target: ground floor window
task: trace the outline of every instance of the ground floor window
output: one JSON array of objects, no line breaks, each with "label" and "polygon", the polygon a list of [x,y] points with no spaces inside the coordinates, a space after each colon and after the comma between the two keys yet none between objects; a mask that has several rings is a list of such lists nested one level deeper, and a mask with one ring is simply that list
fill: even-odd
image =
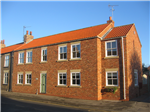
[{"label": "ground floor window", "polygon": [[66,73],[58,73],[58,85],[66,85]]},{"label": "ground floor window", "polygon": [[4,84],[8,84],[8,72],[4,72],[3,83]]},{"label": "ground floor window", "polygon": [[31,84],[31,74],[26,74],[26,77],[25,84]]},{"label": "ground floor window", "polygon": [[117,71],[112,71],[114,72],[106,72],[106,86],[118,86],[118,75]]},{"label": "ground floor window", "polygon": [[18,79],[17,83],[19,84],[23,84],[23,74],[18,74]]},{"label": "ground floor window", "polygon": [[72,72],[71,75],[71,85],[81,86],[80,85],[80,72]]},{"label": "ground floor window", "polygon": [[138,86],[138,72],[135,68],[134,70],[134,82],[135,86]]}]

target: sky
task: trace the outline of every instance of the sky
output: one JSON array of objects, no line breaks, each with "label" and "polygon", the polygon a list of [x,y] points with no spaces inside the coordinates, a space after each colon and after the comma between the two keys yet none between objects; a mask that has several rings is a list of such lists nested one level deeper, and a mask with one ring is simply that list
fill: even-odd
[{"label": "sky", "polygon": [[[118,5],[114,7],[113,15],[113,19],[115,22],[115,26],[125,25],[134,23],[140,39],[142,46],[142,61],[146,66],[150,65],[150,32],[149,34],[150,28],[150,2],[148,1],[1,1],[1,30],[0,32],[1,40],[5,39],[5,45],[8,46],[22,42],[23,42],[23,36],[26,32],[26,30],[32,31],[32,35],[34,36],[34,39],[39,38],[46,36],[60,33],[64,32],[83,28],[97,25],[101,24],[105,24],[109,18],[109,16],[112,16],[111,7],[108,7],[108,5]],[[22,26],[26,26],[25,30]]]}]

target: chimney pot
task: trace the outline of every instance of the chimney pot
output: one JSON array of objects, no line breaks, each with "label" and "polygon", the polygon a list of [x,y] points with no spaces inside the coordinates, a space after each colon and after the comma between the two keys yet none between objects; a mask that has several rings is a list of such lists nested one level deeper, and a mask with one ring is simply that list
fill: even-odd
[{"label": "chimney pot", "polygon": [[32,31],[30,31],[30,35],[32,35]]},{"label": "chimney pot", "polygon": [[109,20],[112,20],[112,17],[110,15]]},{"label": "chimney pot", "polygon": [[27,29],[26,34],[28,34],[28,30]]}]

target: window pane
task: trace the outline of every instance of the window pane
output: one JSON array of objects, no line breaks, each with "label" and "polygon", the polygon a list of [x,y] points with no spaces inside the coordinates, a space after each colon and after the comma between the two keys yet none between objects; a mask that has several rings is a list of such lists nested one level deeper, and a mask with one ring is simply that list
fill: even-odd
[{"label": "window pane", "polygon": [[66,76],[67,75],[63,74],[63,78],[66,78]]},{"label": "window pane", "polygon": [[47,48],[45,51],[45,55],[47,55]]},{"label": "window pane", "polygon": [[31,75],[29,75],[29,78],[31,78]]},{"label": "window pane", "polygon": [[60,78],[62,78],[62,75],[60,75]]},{"label": "window pane", "polygon": [[107,78],[111,78],[111,73],[106,73],[108,74],[107,77]]},{"label": "window pane", "polygon": [[112,55],[117,55],[117,50],[116,49],[112,49]]},{"label": "window pane", "polygon": [[73,52],[73,58],[76,58],[76,52]]},{"label": "window pane", "polygon": [[116,42],[112,42],[112,48],[116,48]]},{"label": "window pane", "polygon": [[63,80],[63,84],[66,84],[66,80]]},{"label": "window pane", "polygon": [[75,73],[72,73],[72,78],[75,78]]},{"label": "window pane", "polygon": [[77,45],[77,50],[80,51],[80,45]]},{"label": "window pane", "polygon": [[80,78],[79,73],[76,73],[76,78]]},{"label": "window pane", "polygon": [[111,43],[107,43],[107,49],[110,48],[111,48]]},{"label": "window pane", "polygon": [[75,51],[75,45],[72,46],[72,51]]},{"label": "window pane", "polygon": [[67,53],[64,53],[64,59],[67,59]]},{"label": "window pane", "polygon": [[75,80],[74,79],[72,83],[75,84]]},{"label": "window pane", "polygon": [[62,47],[60,47],[60,53],[62,53]]},{"label": "window pane", "polygon": [[60,59],[63,59],[63,54],[60,54]]},{"label": "window pane", "polygon": [[60,84],[62,84],[62,80],[60,78]]},{"label": "window pane", "polygon": [[112,80],[110,79],[108,79],[108,85],[112,85]]},{"label": "window pane", "polygon": [[107,50],[107,55],[110,56],[111,54],[111,50]]},{"label": "window pane", "polygon": [[80,80],[77,80],[77,84],[80,85]]},{"label": "window pane", "polygon": [[80,55],[80,52],[77,52],[77,56],[79,59]]},{"label": "window pane", "polygon": [[67,50],[67,47],[64,47],[64,51],[66,54]]},{"label": "window pane", "polygon": [[113,85],[117,85],[117,79],[113,79]]}]

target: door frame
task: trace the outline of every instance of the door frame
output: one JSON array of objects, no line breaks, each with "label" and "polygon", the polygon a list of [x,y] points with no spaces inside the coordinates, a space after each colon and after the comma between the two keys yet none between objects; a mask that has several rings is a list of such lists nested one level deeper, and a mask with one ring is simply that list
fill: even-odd
[{"label": "door frame", "polygon": [[41,90],[41,86],[42,80],[41,82],[42,78],[42,74],[45,74],[45,94],[46,92],[46,87],[47,77],[47,73],[40,73],[40,93],[42,93]]}]

